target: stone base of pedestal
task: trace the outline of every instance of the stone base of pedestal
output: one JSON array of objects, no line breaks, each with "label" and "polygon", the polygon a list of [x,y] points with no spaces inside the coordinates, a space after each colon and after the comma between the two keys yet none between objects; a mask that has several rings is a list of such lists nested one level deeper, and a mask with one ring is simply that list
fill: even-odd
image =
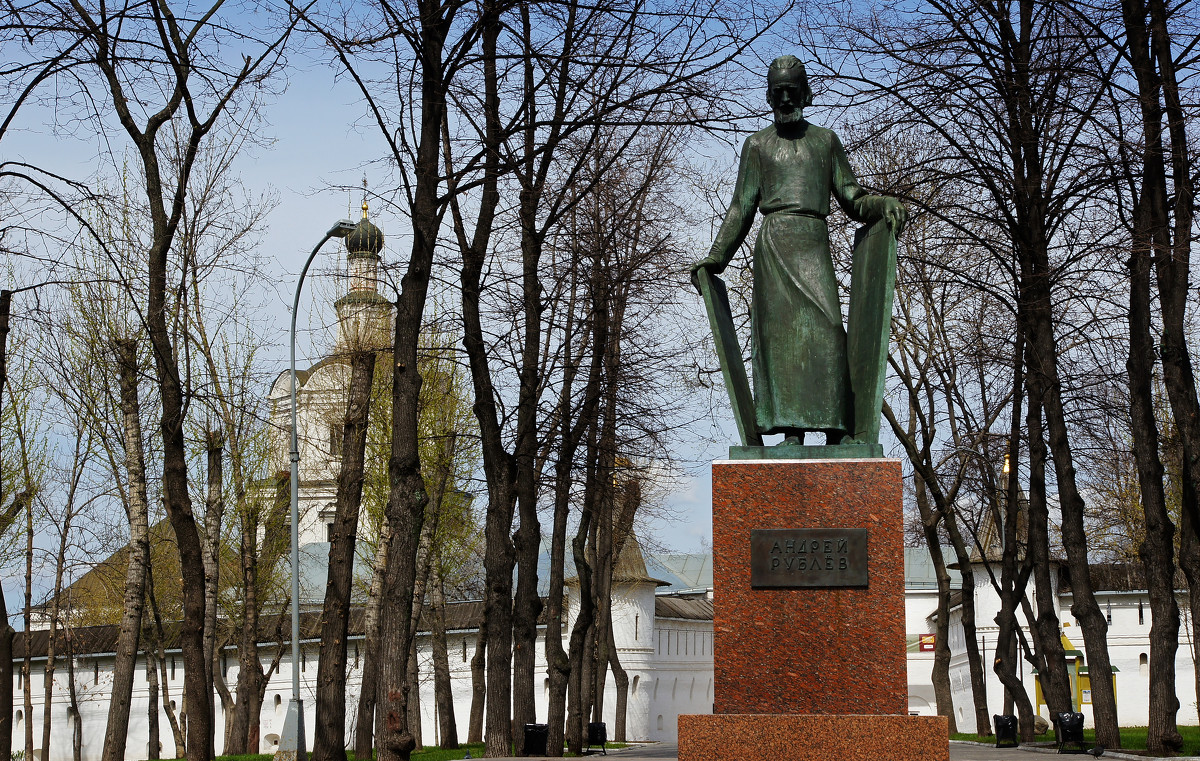
[{"label": "stone base of pedestal", "polygon": [[[905,639],[903,516],[901,467],[898,460],[802,460],[719,461],[713,464],[714,714],[757,714],[906,715],[909,707]],[[825,530],[866,532],[866,556],[849,562],[865,570],[866,584],[802,587],[799,573],[796,588],[768,588],[754,584],[752,537],[755,530]],[[791,555],[793,542],[780,541],[783,564],[803,562],[815,569],[814,559],[836,567],[844,558],[821,542],[818,551]],[[802,553],[817,547],[799,541],[794,548]]]},{"label": "stone base of pedestal", "polygon": [[713,715],[680,715],[678,721],[678,761],[838,761],[949,761],[947,719],[940,716],[861,715],[717,714]]}]

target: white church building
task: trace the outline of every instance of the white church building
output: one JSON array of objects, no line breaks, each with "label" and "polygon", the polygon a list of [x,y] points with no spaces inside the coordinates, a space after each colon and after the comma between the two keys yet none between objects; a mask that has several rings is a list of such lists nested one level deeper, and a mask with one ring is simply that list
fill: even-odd
[{"label": "white church building", "polygon": [[[627,720],[628,739],[674,741],[678,715],[711,712],[713,681],[713,623],[711,559],[706,555],[664,555],[644,557],[632,541],[614,581],[613,620],[618,654],[630,680]],[[1116,588],[1099,590],[1101,608],[1111,611],[1110,652],[1114,665],[1121,724],[1135,726],[1147,723],[1149,604],[1144,590]],[[931,677],[932,657],[930,634],[937,595],[926,550],[906,549],[906,619],[910,713],[935,714]],[[117,627],[103,626],[77,630],[74,663],[85,761],[99,759],[106,720]],[[483,602],[461,602],[448,605],[447,620],[456,720],[461,740],[465,740],[471,697],[470,667]],[[281,732],[291,688],[292,664],[286,652],[268,685],[262,713],[261,752],[271,752]],[[14,751],[22,750],[25,721],[33,720],[35,741],[40,742],[43,704],[40,674],[45,662],[46,631],[32,632],[33,712],[25,716],[20,682],[14,680]],[[959,611],[951,610],[951,677],[955,715],[961,730],[973,728],[973,712]],[[315,629],[318,612],[304,613],[300,686],[306,706],[307,736],[312,738],[318,639]],[[421,631],[417,641],[421,678],[417,691],[423,718],[422,737],[428,746],[438,742],[432,679],[430,632]],[[65,701],[67,673],[60,654],[55,679],[54,732],[50,761],[71,760],[70,723]],[[134,685],[128,758],[145,758],[148,696],[144,662],[139,658]],[[979,642],[987,664],[995,646],[996,629],[992,620],[999,603],[984,572],[975,574],[986,581],[976,589]],[[1177,664],[1181,724],[1197,724],[1196,704],[1189,693],[1195,671],[1189,643],[1181,642]],[[347,720],[352,724],[360,672],[361,633],[353,632],[348,643]],[[1061,589],[1058,595],[1064,634],[1080,651],[1073,656],[1086,665],[1086,653],[1069,612],[1070,590]],[[537,674],[544,688],[537,691],[537,717],[544,722],[548,703],[543,642],[539,636]],[[168,649],[169,684],[173,697],[182,694],[183,662],[178,649]],[[1002,712],[1004,693],[994,673],[986,672],[989,715]],[[220,663],[228,684],[237,681],[236,649],[227,648]],[[161,717],[163,757],[171,757],[174,750],[164,711]],[[615,688],[609,678],[605,720],[614,725]],[[218,753],[226,719],[218,699],[215,720]],[[1031,699],[1036,695],[1035,676],[1027,667],[1022,676]],[[19,632],[14,642],[16,666],[24,655],[24,636]],[[274,656],[277,643],[263,642],[264,667]],[[328,544],[316,541],[306,548],[311,555],[327,550]],[[1130,576],[1118,584],[1109,573],[1107,587],[1129,587]],[[1077,695],[1086,699],[1087,684],[1077,679]],[[1090,704],[1080,699],[1078,708],[1090,719]],[[578,605],[567,588],[572,614]]]}]

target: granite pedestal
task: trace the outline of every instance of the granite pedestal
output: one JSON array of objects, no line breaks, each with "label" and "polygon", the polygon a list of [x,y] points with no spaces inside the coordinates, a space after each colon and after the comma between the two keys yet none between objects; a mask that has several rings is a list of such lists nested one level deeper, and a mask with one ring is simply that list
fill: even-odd
[{"label": "granite pedestal", "polygon": [[[946,719],[909,716],[905,640],[902,492],[900,461],[881,459],[739,460],[713,463],[714,713],[679,718],[679,761],[729,761],[764,758],[893,761],[946,761],[949,757]],[[854,543],[864,541],[867,550],[854,554]],[[752,554],[758,564],[752,580]],[[758,533],[751,553],[751,532]]]}]

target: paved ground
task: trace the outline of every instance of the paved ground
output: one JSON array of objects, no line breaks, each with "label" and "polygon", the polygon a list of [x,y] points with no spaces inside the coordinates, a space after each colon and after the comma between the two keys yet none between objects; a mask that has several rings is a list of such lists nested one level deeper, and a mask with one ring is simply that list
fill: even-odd
[{"label": "paved ground", "polygon": [[627,747],[618,751],[611,751],[615,761],[632,761],[636,759],[677,759],[677,745],[673,743],[651,743],[644,745],[640,744]]},{"label": "paved ground", "polygon": [[[1051,761],[1050,755],[1054,753],[1054,748],[1009,748],[1001,749],[991,746],[957,742],[950,742],[950,761]],[[653,759],[677,759],[677,745],[673,743],[649,743],[635,745],[619,750],[609,751],[614,761],[637,761]],[[1121,753],[1104,753],[1103,758],[1124,759],[1140,759],[1144,757]],[[1091,759],[1091,755],[1074,755],[1067,758],[1084,759]],[[1200,761],[1198,758],[1177,758],[1172,761]],[[596,759],[605,758],[599,754],[595,754]]]}]

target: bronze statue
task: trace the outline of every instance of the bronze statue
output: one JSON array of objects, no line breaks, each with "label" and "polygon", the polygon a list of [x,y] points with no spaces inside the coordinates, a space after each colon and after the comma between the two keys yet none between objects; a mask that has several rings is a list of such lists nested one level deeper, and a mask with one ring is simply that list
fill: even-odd
[{"label": "bronze statue", "polygon": [[[790,55],[775,59],[767,73],[767,99],[774,112],[774,123],[745,140],[732,202],[708,256],[692,266],[693,278],[708,304],[727,382],[744,444],[761,444],[761,434],[784,433],[786,444],[802,444],[804,432],[823,432],[828,443],[877,443],[895,267],[895,239],[907,221],[907,211],[897,199],[867,194],[858,184],[838,137],[831,131],[805,121],[802,110],[813,98],[801,61]],[[728,345],[733,330],[723,287],[718,277],[749,233],[757,209],[764,215],[754,248],[751,320],[754,396],[751,402],[739,351]],[[853,220],[874,224],[861,230],[855,249],[849,338],[843,325],[826,224],[831,194]]]}]

